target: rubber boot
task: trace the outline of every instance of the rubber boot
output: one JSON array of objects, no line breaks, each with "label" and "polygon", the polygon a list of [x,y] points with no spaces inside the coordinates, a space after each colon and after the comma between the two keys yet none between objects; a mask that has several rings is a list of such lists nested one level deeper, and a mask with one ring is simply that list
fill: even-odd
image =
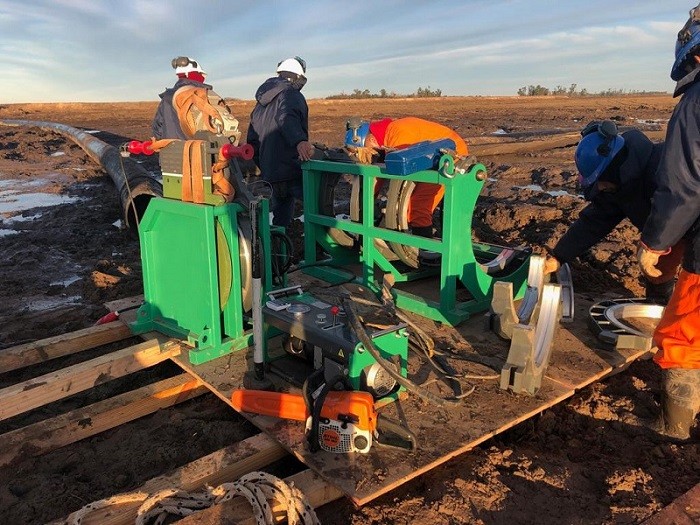
[{"label": "rubber boot", "polygon": [[[419,249],[418,258],[420,266],[439,266],[441,257],[440,253],[423,249]],[[412,234],[418,236],[428,238],[433,238],[433,226],[427,226],[425,227],[411,227]]]},{"label": "rubber boot", "polygon": [[662,370],[662,378],[663,386],[661,415],[658,427],[660,433],[672,438],[683,441],[690,438],[690,430],[693,426],[700,407],[700,369],[692,369],[672,368]]},{"label": "rubber boot", "polygon": [[661,305],[667,305],[673,292],[675,285],[675,279],[663,283],[656,284],[646,281],[646,298],[651,302]]}]

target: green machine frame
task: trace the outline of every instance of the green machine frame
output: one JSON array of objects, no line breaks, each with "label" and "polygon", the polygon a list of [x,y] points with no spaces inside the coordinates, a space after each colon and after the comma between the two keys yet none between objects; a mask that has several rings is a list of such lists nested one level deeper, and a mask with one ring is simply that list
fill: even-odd
[{"label": "green machine frame", "polygon": [[[186,340],[192,347],[189,356],[190,362],[196,365],[234,351],[252,346],[252,331],[247,329],[249,322],[244,306],[244,275],[250,276],[250,269],[241,268],[240,237],[242,220],[248,220],[245,208],[237,203],[215,206],[189,203],[171,199],[153,198],[150,203],[139,226],[144,288],[144,301],[131,328],[134,333],[144,333],[153,330]],[[260,203],[258,231],[263,253],[270,253],[269,201],[263,199]],[[263,265],[263,294],[272,288],[270,257],[265,257]]]},{"label": "green machine frame", "polygon": [[[389,273],[397,283],[415,280],[430,274],[430,270],[403,269],[383,255],[375,246],[375,238],[440,253],[441,257],[439,268],[432,270],[433,274],[439,273],[440,301],[426,299],[394,286],[391,290],[397,306],[437,321],[457,325],[475,313],[489,309],[494,281],[513,282],[515,298],[521,298],[526,290],[529,256],[509,274],[496,276],[488,274],[476,259],[475,252],[486,248],[474,244],[471,238],[473,210],[486,178],[486,169],[483,164],[477,164],[464,174],[455,171],[452,156],[443,155],[439,163],[440,169],[420,171],[407,175],[391,175],[380,165],[366,165],[324,160],[312,160],[303,164],[304,198],[305,273],[332,283],[347,281],[349,272],[339,266],[361,265],[361,276],[356,276],[355,280],[377,293],[381,292],[384,275]],[[391,229],[375,226],[374,188],[376,179],[397,179],[439,184],[444,186],[442,239],[430,239]],[[361,204],[361,223],[320,214],[319,198],[323,173],[340,173],[362,177]],[[360,237],[360,250],[339,245],[328,233],[329,228],[338,229]],[[316,250],[317,243],[332,256],[329,264],[317,261]],[[468,300],[458,301],[458,282],[462,283],[471,296]]]}]

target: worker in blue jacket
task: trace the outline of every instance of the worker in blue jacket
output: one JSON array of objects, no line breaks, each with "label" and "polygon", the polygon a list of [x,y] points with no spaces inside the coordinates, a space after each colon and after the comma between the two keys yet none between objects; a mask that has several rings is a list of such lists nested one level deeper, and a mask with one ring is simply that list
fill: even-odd
[{"label": "worker in blue jacket", "polygon": [[272,187],[271,208],[274,225],[289,227],[293,218],[295,200],[303,200],[301,163],[310,159],[315,149],[309,142],[308,123],[308,107],[301,90],[306,82],[306,62],[298,56],[284,60],[277,65],[277,76],[267,79],[258,89],[255,96],[256,105],[251,114],[250,123],[247,134],[247,142],[254,147],[254,161],[260,170],[262,179],[270,183]]},{"label": "worker in blue jacket", "polygon": [[659,262],[680,243],[685,243],[686,247],[681,270],[674,292],[655,330],[653,338],[658,348],[653,360],[662,370],[663,391],[660,418],[658,427],[661,432],[676,439],[688,439],[700,407],[700,113],[700,4],[690,11],[690,17],[678,34],[675,49],[675,58],[670,77],[677,82],[673,97],[682,96],[675,108],[667,128],[664,151],[658,169],[658,186],[653,198],[651,212],[643,229],[638,256],[642,272],[653,279],[662,273]]},{"label": "worker in blue jacket", "polygon": [[[570,263],[606,237],[616,226],[626,218],[641,231],[651,210],[651,200],[657,186],[656,171],[664,144],[655,144],[639,130],[631,129],[620,134],[612,121],[594,121],[585,127],[575,154],[575,159],[585,199],[590,202],[552,250],[552,255],[545,261],[545,273],[555,272],[564,263]],[[664,270],[659,277],[645,277],[646,297],[659,303],[666,304],[672,293],[682,253],[680,249],[669,253],[661,260]]]}]

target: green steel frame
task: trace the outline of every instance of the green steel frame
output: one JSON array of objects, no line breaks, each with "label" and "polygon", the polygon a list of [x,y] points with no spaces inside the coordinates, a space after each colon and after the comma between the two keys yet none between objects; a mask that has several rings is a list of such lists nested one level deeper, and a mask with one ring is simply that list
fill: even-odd
[{"label": "green steel frame", "polygon": [[[361,276],[355,276],[355,280],[380,294],[385,274],[390,274],[397,283],[413,280],[426,276],[426,271],[411,270],[406,271],[390,261],[375,248],[374,239],[380,239],[441,253],[439,272],[440,288],[440,301],[433,301],[393,287],[392,292],[397,306],[437,321],[455,325],[469,318],[471,314],[489,309],[494,280],[514,282],[515,298],[522,297],[526,289],[529,257],[510,274],[494,278],[482,269],[475,256],[475,248],[471,238],[473,210],[484,183],[487,169],[481,164],[476,164],[467,173],[447,175],[454,167],[453,159],[447,154],[440,159],[440,169],[421,171],[405,176],[388,174],[380,165],[365,165],[342,162],[312,160],[303,164],[304,188],[304,272],[332,283],[347,282],[349,275],[355,275],[346,267],[361,264]],[[378,179],[397,179],[440,184],[444,186],[442,239],[430,239],[380,227],[374,226],[374,182]],[[328,172],[349,174],[362,177],[362,222],[355,222],[319,214],[319,199],[322,177]],[[360,237],[361,249],[357,250],[339,245],[328,234],[328,228],[335,228]],[[327,263],[317,261],[316,248],[317,243],[332,256]],[[462,283],[471,295],[469,300],[457,301],[458,282]]]},{"label": "green steel frame", "polygon": [[[244,349],[253,344],[250,320],[243,309],[239,236],[239,216],[248,212],[240,205],[235,203],[216,206],[189,203],[165,198],[156,198],[151,200],[139,227],[144,289],[144,301],[131,328],[134,333],[143,333],[153,330],[186,340],[192,347],[188,359],[194,364],[200,364],[231,352]],[[270,253],[269,205],[267,200],[261,200],[258,230],[264,253]],[[263,257],[263,294],[272,288],[270,257]]]}]

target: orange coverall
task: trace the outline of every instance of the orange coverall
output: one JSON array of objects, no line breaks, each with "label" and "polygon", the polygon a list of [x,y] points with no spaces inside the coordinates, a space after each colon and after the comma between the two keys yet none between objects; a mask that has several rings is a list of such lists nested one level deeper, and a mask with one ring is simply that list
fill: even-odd
[{"label": "orange coverall", "polygon": [[[394,120],[388,125],[382,146],[390,148],[400,148],[410,146],[423,141],[433,141],[443,139],[452,139],[456,145],[456,153],[461,156],[466,156],[468,152],[467,143],[453,130],[438,123],[414,117],[407,117]],[[444,195],[444,186],[438,184],[424,183],[417,183],[409,201],[408,219],[409,225],[413,227],[425,227],[432,226],[432,215],[435,208]]]}]

